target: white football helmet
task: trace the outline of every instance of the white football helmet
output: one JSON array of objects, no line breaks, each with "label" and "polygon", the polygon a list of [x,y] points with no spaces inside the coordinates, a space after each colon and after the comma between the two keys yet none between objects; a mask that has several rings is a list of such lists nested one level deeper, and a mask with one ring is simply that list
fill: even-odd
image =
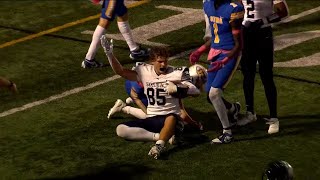
[{"label": "white football helmet", "polygon": [[207,82],[207,78],[208,74],[207,73],[207,69],[201,65],[197,64],[195,64],[189,67],[189,72],[192,83],[198,88],[200,88]]}]

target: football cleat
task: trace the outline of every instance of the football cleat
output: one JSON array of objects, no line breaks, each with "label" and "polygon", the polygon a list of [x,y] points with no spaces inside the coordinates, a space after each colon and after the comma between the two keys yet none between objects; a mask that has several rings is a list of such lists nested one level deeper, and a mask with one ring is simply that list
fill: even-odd
[{"label": "football cleat", "polygon": [[81,67],[84,68],[96,68],[105,67],[106,65],[102,63],[95,60],[96,59],[90,60],[84,59],[86,60],[82,61]]},{"label": "football cleat", "polygon": [[160,157],[161,153],[163,153],[165,151],[165,147],[159,144],[155,144],[150,150],[148,154],[148,155],[153,157],[154,159],[158,159]]},{"label": "football cleat", "polygon": [[129,59],[136,60],[142,58],[148,58],[149,56],[149,49],[145,49],[140,47],[138,50],[132,51],[131,50],[129,57],[131,58]]},{"label": "football cleat", "polygon": [[280,132],[279,131],[279,120],[276,118],[272,118],[268,119],[265,119],[268,121],[265,123],[269,125],[268,134],[272,134]]},{"label": "football cleat", "polygon": [[238,116],[240,112],[241,106],[242,105],[238,102],[234,102],[236,103],[233,103],[233,105],[235,108],[236,109],[232,112],[231,113],[233,116],[234,120],[238,120]]},{"label": "football cleat", "polygon": [[211,144],[226,144],[232,142],[233,138],[232,134],[227,133],[223,133],[223,134],[216,138],[211,141]]},{"label": "football cleat", "polygon": [[113,107],[109,110],[108,117],[109,120],[113,114],[114,115],[116,112],[119,112],[127,105],[120,99],[118,99],[115,103]]},{"label": "football cleat", "polygon": [[233,126],[237,124],[238,116],[240,112],[241,106],[239,102],[235,102],[234,104],[233,102],[234,109],[231,113],[231,111],[228,112],[228,117],[230,125],[231,126]]},{"label": "football cleat", "polygon": [[243,126],[249,123],[253,122],[257,120],[256,114],[251,113],[253,112],[247,111],[245,115],[241,119],[237,121],[237,125],[239,126]]}]

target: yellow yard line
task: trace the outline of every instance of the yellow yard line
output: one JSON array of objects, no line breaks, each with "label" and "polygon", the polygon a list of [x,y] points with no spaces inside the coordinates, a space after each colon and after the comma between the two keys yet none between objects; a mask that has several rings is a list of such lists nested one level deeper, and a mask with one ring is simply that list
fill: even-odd
[{"label": "yellow yard line", "polygon": [[[0,49],[6,47],[22,42],[32,39],[48,34],[59,31],[60,30],[74,26],[79,24],[84,23],[91,20],[96,19],[100,17],[100,13],[96,15],[90,16],[73,22],[67,23],[63,25],[46,30],[38,33],[29,35],[22,38],[21,38],[4,43],[0,45]],[[142,0],[144,1],[139,1],[128,5],[127,8],[131,8],[147,3],[151,1],[149,0]]]}]

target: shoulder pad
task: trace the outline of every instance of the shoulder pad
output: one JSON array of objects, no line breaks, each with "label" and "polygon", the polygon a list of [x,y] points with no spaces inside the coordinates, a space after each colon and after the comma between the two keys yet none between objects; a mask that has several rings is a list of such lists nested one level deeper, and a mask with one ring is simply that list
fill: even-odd
[{"label": "shoulder pad", "polygon": [[142,65],[146,65],[146,63],[144,62],[136,62],[135,67]]},{"label": "shoulder pad", "polygon": [[174,71],[185,71],[187,67],[186,66],[182,66],[180,67],[176,67],[175,66]]}]

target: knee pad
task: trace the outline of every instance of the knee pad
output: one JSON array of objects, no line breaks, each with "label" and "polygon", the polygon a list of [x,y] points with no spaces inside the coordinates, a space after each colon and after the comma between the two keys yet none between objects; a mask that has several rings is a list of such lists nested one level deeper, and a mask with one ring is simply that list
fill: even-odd
[{"label": "knee pad", "polygon": [[209,92],[208,96],[210,100],[211,101],[215,100],[217,97],[221,97],[222,95],[222,90],[218,88],[211,87]]},{"label": "knee pad", "polygon": [[128,126],[124,125],[125,124],[121,124],[117,126],[116,131],[117,135],[120,137],[125,138],[127,135],[126,130],[127,132]]}]

